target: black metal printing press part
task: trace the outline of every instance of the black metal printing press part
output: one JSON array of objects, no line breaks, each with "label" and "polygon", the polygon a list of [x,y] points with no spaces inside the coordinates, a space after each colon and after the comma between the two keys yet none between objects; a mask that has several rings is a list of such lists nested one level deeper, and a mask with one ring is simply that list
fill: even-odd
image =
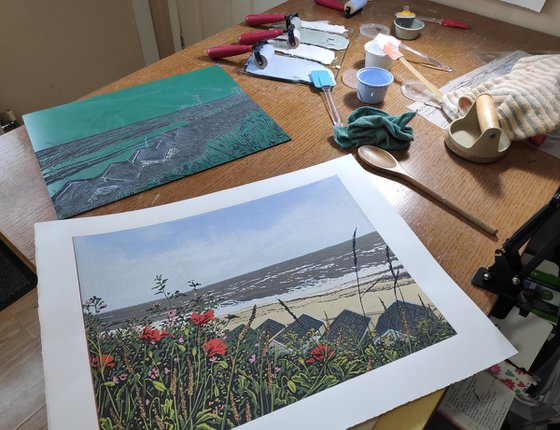
[{"label": "black metal printing press part", "polygon": [[[494,264],[488,268],[479,268],[471,280],[474,285],[498,295],[498,299],[489,315],[504,319],[514,306],[519,307],[521,316],[527,316],[532,306],[532,297],[524,292],[524,279],[544,260],[551,260],[560,265],[560,187],[550,201],[545,205],[523,225],[508,239],[504,243],[501,249],[496,250]],[[526,246],[520,254],[520,251],[526,243]]]}]

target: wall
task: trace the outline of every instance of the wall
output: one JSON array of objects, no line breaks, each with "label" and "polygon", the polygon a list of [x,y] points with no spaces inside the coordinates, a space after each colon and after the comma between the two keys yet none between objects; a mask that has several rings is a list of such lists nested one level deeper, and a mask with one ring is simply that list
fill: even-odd
[{"label": "wall", "polygon": [[144,66],[144,60],[130,1],[118,0],[58,0],[54,1],[36,0],[0,0],[0,112],[10,107],[19,117],[23,114],[74,100],[102,86],[120,78]]},{"label": "wall", "polygon": [[[560,36],[560,0],[548,0],[540,13],[535,12],[525,8],[505,3],[498,0],[432,0],[434,2],[454,7],[481,15],[539,31],[556,36]],[[547,49],[544,45],[543,50]]]},{"label": "wall", "polygon": [[247,14],[254,13],[260,13],[278,5],[284,2],[285,0],[200,0],[177,0],[178,9],[182,33],[185,46],[188,46],[219,32],[235,24],[242,22]]}]

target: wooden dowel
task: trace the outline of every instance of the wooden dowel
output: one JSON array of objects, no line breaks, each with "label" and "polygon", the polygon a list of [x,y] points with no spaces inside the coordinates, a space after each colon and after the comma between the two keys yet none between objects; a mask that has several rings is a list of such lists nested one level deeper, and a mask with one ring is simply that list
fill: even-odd
[{"label": "wooden dowel", "polygon": [[404,56],[399,57],[399,61],[413,73],[431,92],[439,98],[443,97],[443,93],[433,84],[424,77],[413,65],[408,62]]}]

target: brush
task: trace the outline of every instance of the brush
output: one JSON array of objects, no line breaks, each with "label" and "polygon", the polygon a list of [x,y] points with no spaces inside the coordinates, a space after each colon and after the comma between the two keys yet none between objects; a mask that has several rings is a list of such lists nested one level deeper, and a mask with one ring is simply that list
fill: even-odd
[{"label": "brush", "polygon": [[443,97],[443,93],[434,85],[429,81],[413,66],[404,58],[403,54],[399,51],[397,47],[389,43],[385,43],[383,47],[383,51],[393,60],[398,60],[423,83],[433,94],[439,98]]},{"label": "brush", "polygon": [[333,78],[330,73],[326,70],[317,70],[310,73],[310,77],[315,87],[319,89],[322,89],[325,95],[327,109],[331,118],[333,125],[338,126],[343,126],[340,116],[336,108],[332,95],[332,89],[336,84]]}]

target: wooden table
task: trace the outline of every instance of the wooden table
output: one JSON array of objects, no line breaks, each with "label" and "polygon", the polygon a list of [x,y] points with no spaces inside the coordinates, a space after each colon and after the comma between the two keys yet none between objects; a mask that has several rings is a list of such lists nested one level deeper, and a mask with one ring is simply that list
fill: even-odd
[{"label": "wooden table", "polygon": [[[560,161],[526,143],[514,142],[505,159],[493,164],[473,164],[451,154],[444,146],[444,131],[417,115],[412,121],[415,139],[408,150],[395,154],[409,172],[441,193],[499,229],[498,238],[483,234],[432,200],[403,183],[376,175],[376,184],[443,268],[486,313],[490,311],[495,296],[471,286],[470,279],[476,268],[492,264],[494,251],[525,221],[550,199],[560,183]],[[291,141],[235,161],[159,187],[91,211],[82,216],[109,214],[150,207],[190,198],[286,173],[355,152],[341,150],[333,143],[331,123],[320,94],[312,87],[255,78],[239,72],[246,59],[246,55],[218,62],[262,108],[292,137]],[[423,74],[439,87],[481,65],[475,54],[485,51],[544,50],[560,51],[560,39],[423,0],[414,1],[413,8],[418,15],[451,17],[469,22],[471,27],[468,31],[427,24],[420,38],[406,43],[452,66],[455,71],[448,73],[418,66]],[[34,262],[33,223],[56,219],[25,127],[0,137],[0,232],[31,266]],[[340,12],[315,5],[312,0],[291,0],[271,11],[278,13],[298,12],[304,20],[324,19],[351,27],[351,43],[342,62],[334,94],[335,102],[343,119],[361,105],[354,91],[342,83],[341,76],[347,69],[363,67],[365,38],[359,31],[360,24],[375,22],[391,27],[394,13],[403,7],[392,0],[376,0],[351,19],[345,19]],[[103,88],[90,95],[106,93],[215,64],[205,56],[208,46],[235,43],[239,34],[252,30],[243,25],[235,26]],[[400,93],[400,83],[415,78],[401,64],[395,63],[392,69],[395,80],[380,108],[392,114],[405,112],[410,101]],[[413,415],[413,423],[408,422],[407,427],[421,428],[428,414]],[[388,415],[387,420],[412,418],[400,408]],[[424,409],[431,410],[439,396],[434,396]],[[414,402],[409,408],[415,408],[422,402]],[[406,54],[410,61],[417,61],[412,55]]]}]

